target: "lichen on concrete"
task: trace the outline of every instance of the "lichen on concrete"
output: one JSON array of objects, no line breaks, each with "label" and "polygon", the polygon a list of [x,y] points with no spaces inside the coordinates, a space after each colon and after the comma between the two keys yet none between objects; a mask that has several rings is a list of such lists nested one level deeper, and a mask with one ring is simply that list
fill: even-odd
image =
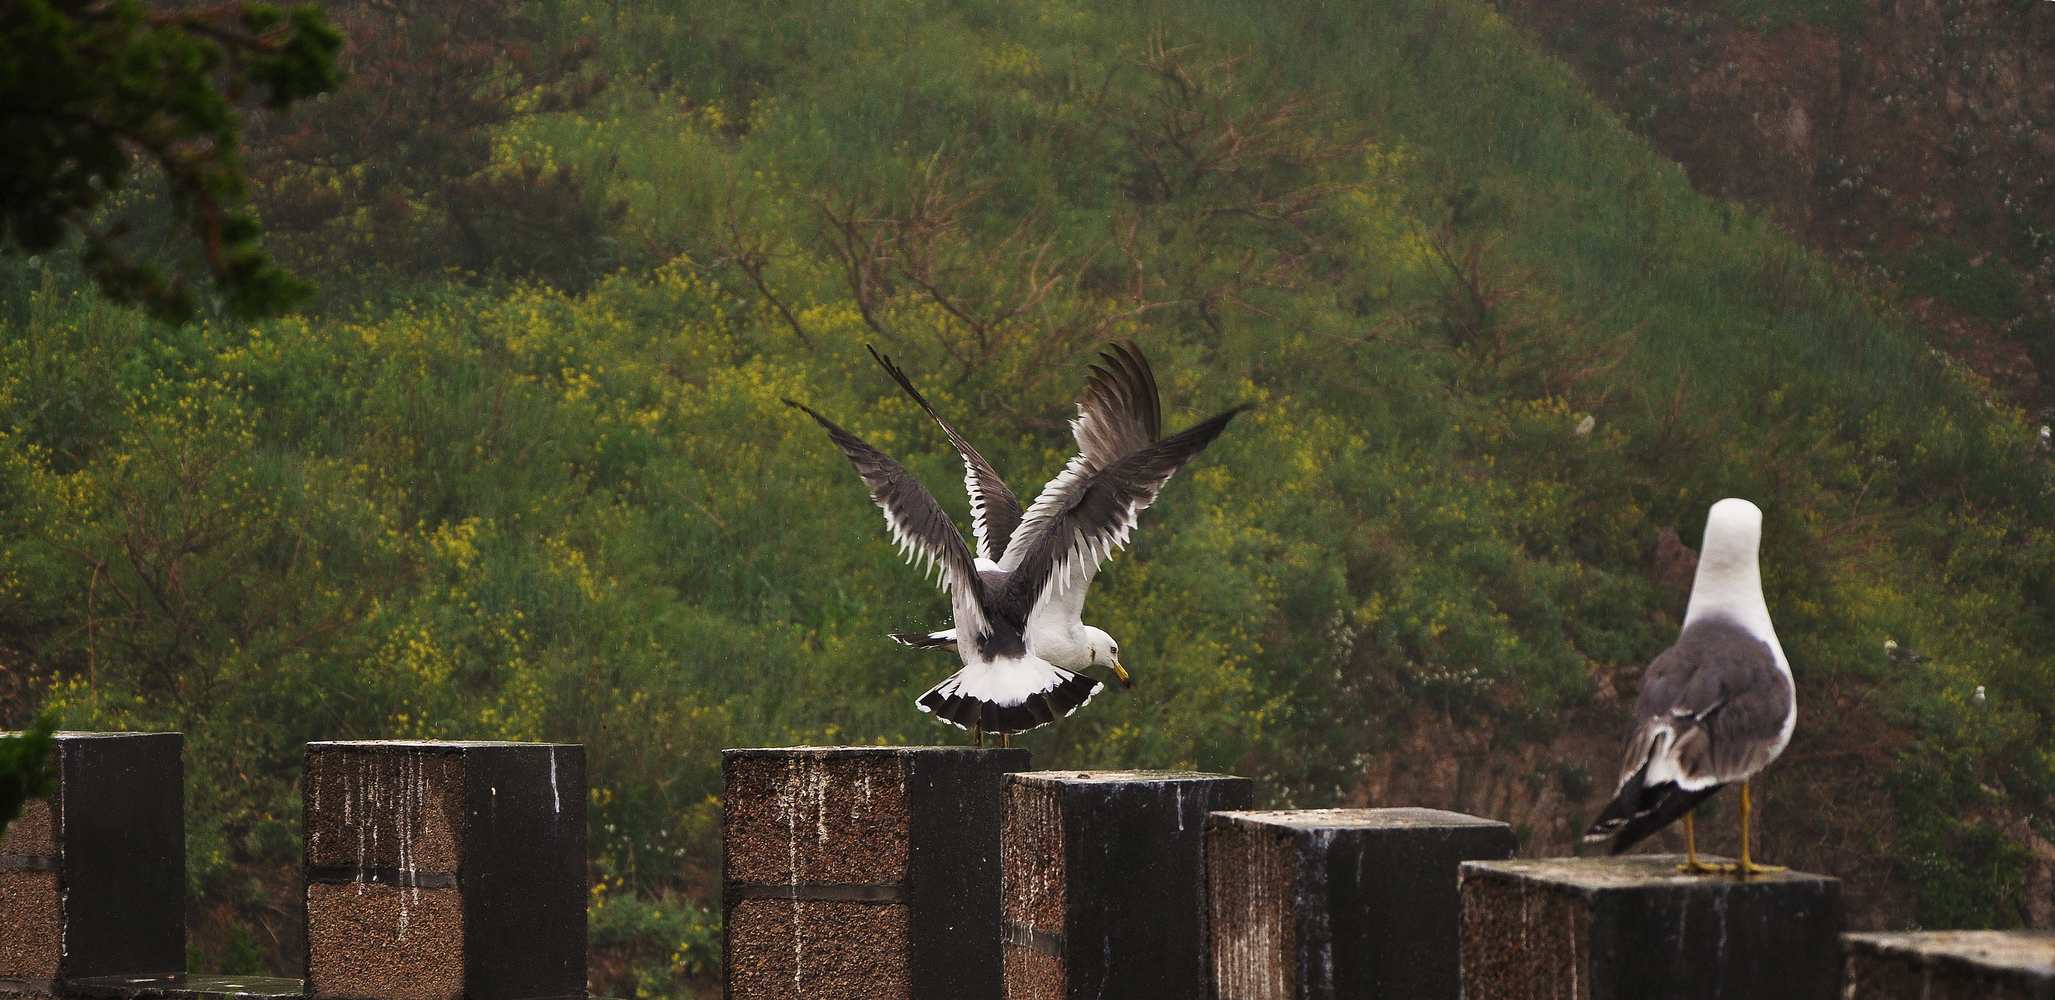
[{"label": "lichen on concrete", "polygon": [[461,754],[406,748],[402,745],[337,746],[309,752],[306,795],[309,862],[315,866],[378,867],[406,873],[454,874],[461,864],[461,835],[464,801],[464,762]]},{"label": "lichen on concrete", "polygon": [[732,758],[728,763],[724,814],[727,878],[735,882],[783,885],[814,883],[880,885],[904,880],[908,856],[905,762],[896,754],[883,754],[827,758],[819,755],[753,756]]}]

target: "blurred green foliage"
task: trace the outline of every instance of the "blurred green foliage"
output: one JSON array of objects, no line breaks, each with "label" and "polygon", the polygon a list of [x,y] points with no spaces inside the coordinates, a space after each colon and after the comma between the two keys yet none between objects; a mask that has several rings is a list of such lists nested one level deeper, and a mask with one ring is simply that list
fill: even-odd
[{"label": "blurred green foliage", "polygon": [[1969,247],[1943,238],[1928,241],[1916,251],[1905,255],[1899,271],[1901,284],[1909,294],[1933,297],[1964,314],[1999,325],[2016,322],[2037,312],[2032,299],[2021,285],[2016,272],[2000,266],[1985,266],[1987,260]]},{"label": "blurred green foliage", "polygon": [[[2055,795],[2055,482],[2021,419],[1760,217],[1704,198],[1483,4],[1421,0],[1263,9],[1240,4],[647,4],[562,0],[525,7],[539,47],[599,39],[580,65],[613,81],[574,104],[495,120],[484,174],[567,168],[603,206],[607,274],[387,258],[371,210],[339,212],[280,252],[321,258],[340,295],[304,318],[164,327],[98,300],[61,258],[0,269],[0,563],[0,653],[79,728],[182,728],[188,735],[190,876],[196,896],[259,919],[297,856],[297,773],[305,740],[364,737],[567,739],[588,745],[600,989],[678,996],[717,961],[719,748],[739,744],[954,741],[910,703],[952,665],[884,638],[946,619],[942,597],[899,564],[847,464],[777,400],[802,397],[903,460],[960,513],[953,453],[861,350],[888,349],[1022,492],[1057,471],[1071,446],[1062,421],[1093,348],[1136,337],[1155,360],[1173,425],[1245,398],[1263,403],[1179,477],[1095,586],[1087,618],[1118,636],[1140,684],[1024,741],[1042,764],[1197,766],[1255,774],[1277,803],[1333,802],[1432,718],[1512,751],[1620,720],[1611,688],[1673,637],[1682,597],[1654,583],[1648,552],[1666,526],[1695,543],[1711,500],[1741,494],[1764,505],[1769,598],[1797,672],[1802,712],[1777,821],[1831,833],[1929,918],[1998,925],[2020,921],[2018,839]],[[1882,816],[1805,794],[1830,771],[1886,785]],[[1580,796],[1611,778],[1611,759],[1556,761],[1538,783]],[[411,255],[445,245],[440,211],[395,215]],[[1915,666],[1886,660],[1886,636],[1930,653]],[[557,234],[544,228],[502,252],[526,260]]]},{"label": "blurred green foliage", "polygon": [[39,718],[24,732],[0,736],[0,834],[4,834],[9,823],[19,816],[26,801],[49,794],[54,778],[50,768],[52,743],[56,725],[53,717],[46,715]]},{"label": "blurred green foliage", "polygon": [[8,154],[0,159],[0,248],[37,255],[55,249],[74,229],[83,232],[83,265],[107,296],[144,305],[161,317],[182,321],[193,314],[199,301],[185,281],[185,267],[148,259],[124,241],[134,220],[102,218],[140,159],[155,167],[165,207],[198,247],[175,256],[197,258],[231,314],[244,318],[279,313],[303,296],[307,288],[271,260],[260,245],[260,225],[245,204],[248,192],[238,149],[242,122],[235,106],[251,88],[261,91],[261,106],[277,111],[330,90],[337,84],[336,55],[342,40],[315,6],[284,9],[262,2],[148,7],[139,0],[16,0],[0,9],[0,132],[8,136]]},{"label": "blurred green foliage", "polygon": [[321,292],[326,303],[341,302],[425,275],[530,278],[576,289],[626,260],[616,234],[624,205],[586,177],[544,157],[510,156],[501,138],[508,124],[530,116],[577,110],[606,89],[607,74],[590,65],[595,43],[587,31],[555,37],[545,30],[541,5],[521,0],[445,0],[429,6],[397,6],[377,0],[331,0],[324,9],[351,41],[339,62],[353,84],[290,114],[257,117],[245,138],[254,199],[285,260],[304,271],[323,275]]}]

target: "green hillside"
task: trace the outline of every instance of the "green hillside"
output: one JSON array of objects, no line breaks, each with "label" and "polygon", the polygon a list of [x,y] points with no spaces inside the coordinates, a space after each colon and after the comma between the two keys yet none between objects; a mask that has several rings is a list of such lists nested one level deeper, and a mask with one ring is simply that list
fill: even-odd
[{"label": "green hillside", "polygon": [[[1274,803],[1365,801],[1447,744],[1521,765],[1505,788],[1450,787],[1420,805],[1533,807],[1519,823],[1527,852],[1562,852],[1604,800],[1639,667],[1673,638],[1684,600],[1651,554],[1666,527],[1694,546],[1712,501],[1739,494],[1766,509],[1764,578],[1800,690],[1798,737],[1760,789],[1763,856],[1844,876],[1862,923],[2005,927],[2023,922],[2030,837],[2055,838],[2055,475],[2023,420],[1757,215],[1704,197],[1484,4],[1460,0],[1298,5],[1013,3],[557,3],[522,6],[525,45],[597,43],[583,67],[609,83],[560,109],[512,87],[517,113],[492,126],[489,178],[573,177],[559,228],[501,227],[490,259],[422,257],[445,207],[422,194],[404,232],[369,203],[273,241],[325,288],[324,305],[303,319],[164,327],[97,300],[66,260],[0,262],[0,669],[32,682],[0,723],[51,705],[69,727],[185,730],[199,963],[241,973],[290,962],[302,742],[357,737],[560,739],[587,743],[593,791],[595,985],[616,995],[676,996],[718,971],[718,749],[728,745],[959,740],[910,704],[952,661],[896,647],[883,633],[944,622],[943,596],[899,562],[861,486],[818,429],[778,401],[798,397],[905,460],[959,516],[968,510],[948,444],[867,358],[866,342],[890,352],[1023,494],[1036,490],[1069,455],[1068,407],[1095,349],[1131,337],[1154,359],[1174,427],[1245,399],[1261,404],[1174,481],[1094,587],[1086,618],[1118,636],[1139,684],[1023,741],[1047,765],[1194,766],[1253,774]],[[365,167],[305,167],[291,182],[344,192]],[[1887,637],[1926,656],[1915,664],[1884,656]]]}]

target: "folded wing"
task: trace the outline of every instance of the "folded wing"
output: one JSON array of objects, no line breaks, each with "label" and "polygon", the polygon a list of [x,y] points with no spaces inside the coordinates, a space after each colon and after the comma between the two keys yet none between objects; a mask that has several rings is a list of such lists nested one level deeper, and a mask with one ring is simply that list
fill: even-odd
[{"label": "folded wing", "polygon": [[1646,673],[1637,706],[1639,722],[1625,749],[1616,796],[1584,836],[1586,840],[1612,839],[1616,854],[1671,822],[1725,785],[1746,780],[1767,765],[1781,749],[1793,698],[1790,682],[1776,667],[1775,655],[1767,644],[1740,626],[1723,620],[1711,620],[1688,627],[1678,643],[1656,658]]}]

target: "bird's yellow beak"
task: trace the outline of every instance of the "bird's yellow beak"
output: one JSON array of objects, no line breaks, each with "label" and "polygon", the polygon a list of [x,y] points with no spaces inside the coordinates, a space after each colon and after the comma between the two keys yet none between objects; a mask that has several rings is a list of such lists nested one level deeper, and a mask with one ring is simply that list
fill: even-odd
[{"label": "bird's yellow beak", "polygon": [[1131,688],[1133,684],[1129,673],[1116,657],[1111,664],[1111,668],[1122,688]]}]

